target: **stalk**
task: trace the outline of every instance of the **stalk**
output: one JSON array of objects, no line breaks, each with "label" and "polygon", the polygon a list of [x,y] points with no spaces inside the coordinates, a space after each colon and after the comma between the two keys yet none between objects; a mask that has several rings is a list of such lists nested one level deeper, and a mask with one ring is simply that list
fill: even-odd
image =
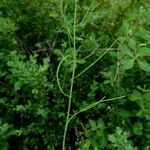
[{"label": "stalk", "polygon": [[76,58],[76,13],[77,5],[75,0],[74,18],[73,33],[73,60],[72,75],[71,80],[70,91],[69,96],[68,107],[66,121],[64,132],[63,139],[62,150],[65,150],[65,144],[67,131],[68,127],[70,112],[72,99],[73,87],[75,76]]}]

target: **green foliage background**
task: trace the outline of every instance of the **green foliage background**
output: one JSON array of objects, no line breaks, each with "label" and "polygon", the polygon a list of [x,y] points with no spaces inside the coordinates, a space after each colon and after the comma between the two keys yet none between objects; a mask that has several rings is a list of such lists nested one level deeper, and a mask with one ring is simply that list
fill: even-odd
[{"label": "green foliage background", "polygon": [[68,107],[68,97],[71,91],[70,88],[73,68],[75,71],[75,77],[73,80],[73,87],[71,99],[71,109],[68,117],[72,118],[68,124],[65,145],[65,150],[106,150],[150,150],[150,22],[150,5],[148,0],[59,0],[1,0],[0,3],[0,149],[3,150],[39,150],[43,149],[50,150],[61,149],[63,141]]}]

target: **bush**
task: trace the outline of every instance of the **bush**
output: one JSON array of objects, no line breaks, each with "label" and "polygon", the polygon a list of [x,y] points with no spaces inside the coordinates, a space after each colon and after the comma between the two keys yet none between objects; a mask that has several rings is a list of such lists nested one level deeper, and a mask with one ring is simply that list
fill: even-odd
[{"label": "bush", "polygon": [[1,0],[0,7],[0,93],[0,146],[2,150],[13,149],[23,150],[34,149],[36,150],[45,149],[49,150],[58,149],[68,150],[73,149],[83,150],[94,149],[127,150],[149,150],[150,141],[150,82],[149,78],[150,74],[150,54],[149,14],[150,8],[148,0],[128,0],[124,2],[117,0],[81,0],[60,1],[48,0],[44,1],[40,0],[25,1]]}]

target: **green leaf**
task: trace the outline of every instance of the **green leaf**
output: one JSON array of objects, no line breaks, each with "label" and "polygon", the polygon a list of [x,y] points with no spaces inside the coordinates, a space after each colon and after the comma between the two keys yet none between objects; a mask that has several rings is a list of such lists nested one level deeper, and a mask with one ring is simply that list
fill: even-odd
[{"label": "green leaf", "polygon": [[92,130],[96,130],[97,129],[96,122],[90,119],[89,121],[90,127],[91,125]]},{"label": "green leaf", "polygon": [[121,32],[125,34],[126,36],[128,33],[129,29],[129,25],[127,21],[124,21],[122,27],[121,28]]},{"label": "green leaf", "polygon": [[147,72],[150,72],[150,64],[148,63],[144,60],[140,61],[142,60],[138,60],[139,67],[143,70]]},{"label": "green leaf", "polygon": [[150,56],[150,48],[145,47],[142,47],[139,49],[138,56],[142,57],[145,56]]},{"label": "green leaf", "polygon": [[142,123],[138,122],[134,124],[133,127],[133,131],[135,135],[142,135],[142,130],[143,128]]},{"label": "green leaf", "polygon": [[85,64],[86,61],[83,59],[81,59],[76,61],[78,62],[76,63],[81,64]]},{"label": "green leaf", "polygon": [[130,48],[135,49],[136,49],[136,42],[132,39],[130,39],[128,43]]},{"label": "green leaf", "polygon": [[121,109],[117,111],[118,115],[125,119],[127,119],[131,116],[130,112],[129,112],[125,110]]},{"label": "green leaf", "polygon": [[98,122],[97,128],[102,129],[100,130],[104,130],[105,129],[105,125],[103,120],[101,119],[99,119]]},{"label": "green leaf", "polygon": [[123,60],[122,63],[123,69],[127,70],[133,68],[134,62],[136,60],[132,59],[125,59],[127,60]]},{"label": "green leaf", "polygon": [[108,140],[112,142],[112,143],[116,143],[117,142],[116,138],[112,135],[109,135],[108,138]]},{"label": "green leaf", "polygon": [[137,36],[147,41],[150,41],[150,32],[149,31],[142,28],[143,29],[141,29],[136,33],[134,34]]},{"label": "green leaf", "polygon": [[91,141],[87,139],[85,142],[85,145],[84,143],[83,148],[86,148],[84,149],[89,150],[90,144],[91,146]]},{"label": "green leaf", "polygon": [[134,57],[132,53],[127,45],[124,44],[120,46],[121,53],[120,54],[124,56],[124,55],[130,57]]},{"label": "green leaf", "polygon": [[133,90],[133,92],[130,96],[129,94],[129,98],[128,96],[129,100],[134,101],[140,100],[142,97],[141,93],[137,90]]}]

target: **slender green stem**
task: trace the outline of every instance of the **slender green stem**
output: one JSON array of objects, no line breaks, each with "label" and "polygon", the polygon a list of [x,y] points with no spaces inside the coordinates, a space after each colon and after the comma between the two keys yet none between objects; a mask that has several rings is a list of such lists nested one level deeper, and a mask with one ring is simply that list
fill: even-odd
[{"label": "slender green stem", "polygon": [[64,96],[68,97],[70,96],[66,94],[63,90],[60,84],[59,79],[59,71],[62,64],[68,56],[65,56],[61,61],[58,66],[57,69],[56,73],[57,83],[59,88],[61,92]]},{"label": "slender green stem", "polygon": [[61,7],[61,13],[64,20],[65,20],[65,16],[63,10],[63,0],[61,0],[60,6],[61,4],[60,9]]},{"label": "slender green stem", "polygon": [[89,55],[81,59],[83,59],[84,60],[90,58],[96,51],[96,49],[94,49]]},{"label": "slender green stem", "polygon": [[103,55],[101,55],[91,64],[81,72],[76,76],[74,77],[76,78],[83,74],[85,72],[98,62],[103,56],[109,52],[112,47],[116,42],[118,39],[116,39],[112,45],[103,53],[101,54]]},{"label": "slender green stem", "polygon": [[63,140],[62,150],[65,150],[65,144],[67,131],[68,127],[68,123],[70,114],[71,104],[72,99],[73,87],[75,74],[76,60],[76,13],[77,5],[75,0],[75,6],[74,17],[74,21],[73,36],[73,48],[74,46],[73,51],[73,62],[72,73],[71,82],[70,91],[68,105],[68,109],[67,114],[65,127],[64,131]]},{"label": "slender green stem", "polygon": [[88,14],[91,9],[92,6],[94,2],[94,0],[92,0],[92,1],[89,8],[85,14],[82,20],[81,21],[77,26],[80,26],[85,20]]},{"label": "slender green stem", "polygon": [[69,124],[72,119],[77,115],[82,112],[86,111],[94,107],[100,103],[107,102],[115,100],[124,98],[126,96],[119,96],[121,97],[117,97],[108,99],[103,99],[106,97],[104,97],[100,100],[97,102],[91,104],[87,106],[86,106],[74,114],[69,118],[68,123]]}]

